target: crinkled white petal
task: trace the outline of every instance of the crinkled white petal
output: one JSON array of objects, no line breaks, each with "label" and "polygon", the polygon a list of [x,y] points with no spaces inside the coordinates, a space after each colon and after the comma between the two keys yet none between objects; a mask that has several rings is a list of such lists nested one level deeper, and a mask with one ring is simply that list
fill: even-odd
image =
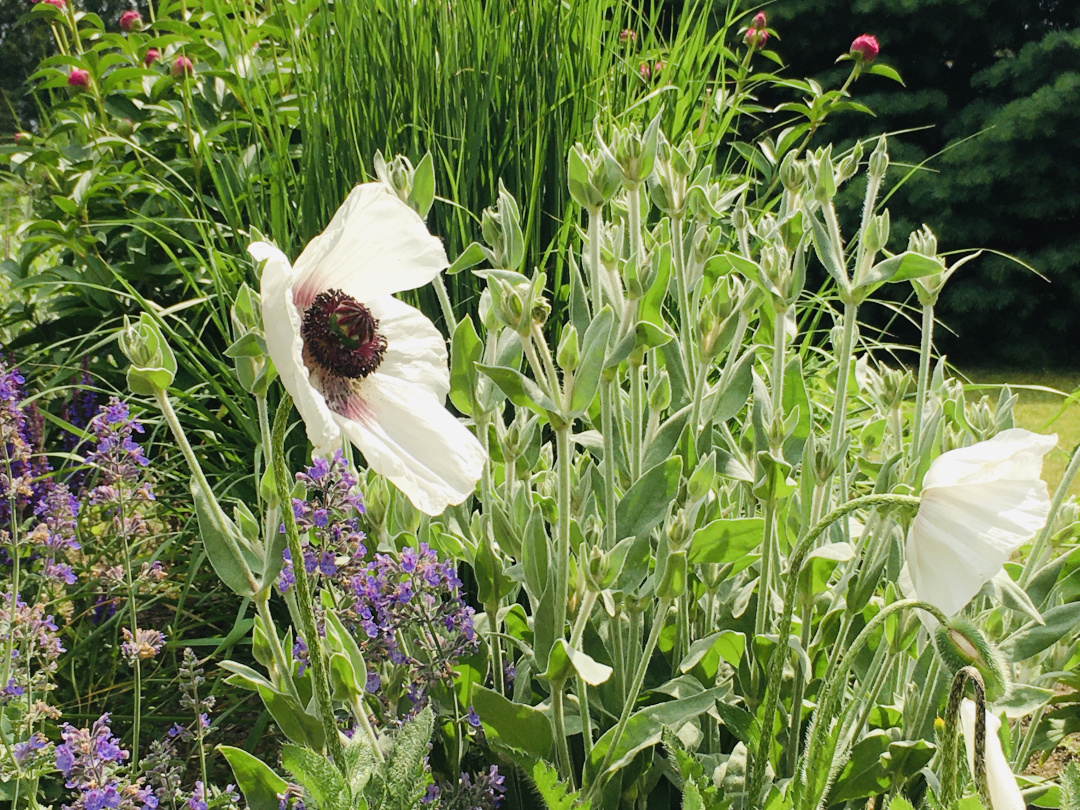
[{"label": "crinkled white petal", "polygon": [[291,283],[296,274],[281,250],[263,242],[250,244],[248,251],[257,262],[264,262],[261,279],[262,312],[268,353],[286,389],[292,397],[295,405],[304,422],[309,439],[319,455],[329,455],[341,445],[341,435],[333,414],[321,393],[312,386],[308,370],[303,361],[303,342],[301,332],[301,316],[293,302]]},{"label": "crinkled white petal", "polygon": [[[1023,798],[1015,777],[1003,752],[998,734],[1001,724],[998,718],[987,710],[986,723],[985,759],[988,786],[992,810],[1026,810],[1027,805]],[[974,701],[965,698],[960,705],[960,719],[966,747],[969,767],[974,777],[975,769],[975,726],[977,707]]]},{"label": "crinkled white petal", "polygon": [[1057,435],[1042,435],[1021,429],[1015,428],[1000,432],[989,440],[947,452],[935,459],[924,477],[923,488],[928,489],[940,486],[952,486],[960,484],[974,484],[1003,479],[1015,480],[1036,479],[1041,476],[1043,456],[1056,446]]},{"label": "crinkled white petal", "polygon": [[485,462],[485,454],[480,444],[470,431],[441,405],[427,390],[408,381],[376,372],[359,384],[338,418],[339,425],[348,437],[363,453],[368,464],[398,487],[420,511],[430,515],[440,515],[448,505],[461,503],[474,491]]},{"label": "crinkled white petal", "polygon": [[401,379],[425,388],[441,403],[445,402],[450,386],[446,341],[430,320],[419,310],[391,296],[385,296],[365,303],[379,323],[378,331],[387,339],[387,349],[376,373]]},{"label": "crinkled white petal", "polygon": [[329,289],[339,289],[364,304],[378,297],[419,287],[432,281],[449,263],[440,240],[430,234],[419,215],[379,183],[367,183],[354,188],[324,231],[308,244],[294,265],[296,276],[294,299],[298,307],[305,310],[318,294]]},{"label": "crinkled white petal", "polygon": [[945,454],[934,461],[926,475],[922,501],[907,538],[907,568],[915,595],[951,615],[960,611],[1002,567],[1012,553],[1033,537],[1044,525],[1051,506],[1046,484],[1040,478],[1042,456],[1055,445],[1055,437],[1044,437],[1023,430],[1004,431],[1002,441],[991,440]]}]

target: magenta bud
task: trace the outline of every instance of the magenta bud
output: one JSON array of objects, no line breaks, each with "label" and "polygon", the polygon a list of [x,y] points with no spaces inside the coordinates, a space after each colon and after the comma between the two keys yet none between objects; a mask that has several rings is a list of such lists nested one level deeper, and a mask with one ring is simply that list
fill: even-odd
[{"label": "magenta bud", "polygon": [[879,53],[880,47],[877,40],[873,35],[863,34],[856,38],[852,43],[850,49],[850,55],[858,60],[860,63],[867,64],[871,63]]},{"label": "magenta bud", "polygon": [[160,57],[160,53],[158,49],[153,48],[149,48],[144,57],[144,64],[148,67],[158,60]]},{"label": "magenta bud", "polygon": [[173,62],[171,68],[171,73],[173,77],[179,79],[193,74],[194,70],[193,62],[186,56],[180,55]]},{"label": "magenta bud", "polygon": [[619,39],[621,43],[628,43],[632,44],[636,42],[637,36],[636,30],[628,29],[620,30]]},{"label": "magenta bud", "polygon": [[767,27],[767,18],[765,12],[762,11],[757,13],[754,17],[750,27],[758,31],[763,30]]},{"label": "magenta bud", "polygon": [[87,69],[73,68],[68,76],[67,82],[69,86],[83,88],[89,86],[90,82],[90,73]]},{"label": "magenta bud", "polygon": [[122,13],[119,18],[119,27],[126,33],[140,30],[142,26],[142,19],[139,13],[134,10],[129,10]]}]

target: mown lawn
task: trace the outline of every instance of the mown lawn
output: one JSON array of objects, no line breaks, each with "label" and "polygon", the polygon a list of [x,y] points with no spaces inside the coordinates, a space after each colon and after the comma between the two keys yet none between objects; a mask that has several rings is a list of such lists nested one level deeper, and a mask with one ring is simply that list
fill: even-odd
[{"label": "mown lawn", "polygon": [[[970,399],[975,400],[984,393],[995,394],[998,387],[1007,383],[1020,397],[1015,413],[1017,426],[1043,433],[1057,433],[1059,449],[1047,458],[1044,468],[1044,476],[1053,491],[1061,480],[1071,453],[1080,443],[1080,371],[1059,371],[1045,372],[1024,370],[977,369],[964,371],[970,383],[967,387]],[[1069,493],[1080,499],[1080,474],[1072,482]]]}]

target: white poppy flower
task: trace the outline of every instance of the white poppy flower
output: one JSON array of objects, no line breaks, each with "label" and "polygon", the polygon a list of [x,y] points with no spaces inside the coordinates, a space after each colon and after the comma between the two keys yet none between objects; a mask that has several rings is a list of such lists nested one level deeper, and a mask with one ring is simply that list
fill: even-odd
[{"label": "white poppy flower", "polygon": [[[998,734],[1001,724],[998,718],[987,710],[986,717],[985,761],[991,810],[1026,810],[1027,805],[1023,798],[1015,777],[1003,752]],[[960,705],[960,721],[965,740],[969,767],[973,775],[975,771],[975,728],[977,707],[974,701],[965,698]]]},{"label": "white poppy flower", "polygon": [[427,317],[391,294],[427,284],[449,265],[443,248],[415,212],[376,182],[355,187],[323,233],[313,239],[293,265],[279,249],[260,241],[249,246],[249,253],[262,264],[261,293],[267,348],[284,385],[293,398],[317,454],[327,456],[342,445],[342,432],[363,454],[369,465],[396,485],[418,509],[433,516],[441,513],[447,505],[460,503],[473,492],[485,462],[484,450],[469,430],[442,406],[450,386],[445,340]]},{"label": "white poppy flower", "polygon": [[1056,435],[1046,436],[1019,429],[1008,429],[986,441],[942,454],[932,462],[924,478],[920,507],[907,537],[906,567],[915,596],[940,608],[947,615],[957,614],[1003,566],[1013,552],[1034,536],[1045,524],[1050,506],[1046,482],[1040,479],[1043,456],[1056,446]]}]

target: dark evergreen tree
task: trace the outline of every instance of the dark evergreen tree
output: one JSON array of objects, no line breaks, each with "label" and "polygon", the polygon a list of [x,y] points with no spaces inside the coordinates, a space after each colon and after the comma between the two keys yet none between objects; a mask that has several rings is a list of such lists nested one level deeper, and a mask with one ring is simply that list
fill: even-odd
[{"label": "dark evergreen tree", "polygon": [[[850,66],[831,64],[859,33],[873,33],[881,44],[880,60],[898,69],[905,82],[904,88],[878,76],[863,75],[853,90],[876,113],[874,118],[852,114],[834,117],[817,137],[819,142],[865,138],[882,131],[906,131],[890,140],[893,162],[914,167],[927,161],[888,201],[893,218],[893,249],[903,249],[908,231],[925,221],[936,231],[943,251],[979,247],[1012,255],[1033,266],[1045,279],[1013,261],[989,252],[960,271],[948,284],[937,312],[958,337],[939,331],[939,344],[954,360],[968,364],[1080,365],[1075,349],[1080,341],[1080,165],[1080,3],[1070,0],[780,0],[767,8],[770,25],[782,39],[776,49],[790,63],[792,75],[815,75],[834,88],[842,82]],[[904,175],[900,164],[890,174],[894,183]]]}]

